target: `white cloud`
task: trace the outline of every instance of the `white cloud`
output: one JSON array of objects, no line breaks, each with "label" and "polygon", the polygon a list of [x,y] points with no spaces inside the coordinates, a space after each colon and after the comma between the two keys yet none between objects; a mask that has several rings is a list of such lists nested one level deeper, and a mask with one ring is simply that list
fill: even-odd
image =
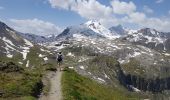
[{"label": "white cloud", "polygon": [[147,14],[152,14],[154,11],[152,9],[145,5],[143,8],[144,12],[149,13]]},{"label": "white cloud", "polygon": [[122,2],[124,1],[120,2],[119,0],[113,0],[111,3],[111,4],[113,8],[114,13],[119,14],[129,14],[135,11],[136,9],[136,7],[134,3],[132,2],[126,3],[128,2]]},{"label": "white cloud", "polygon": [[31,33],[39,35],[44,35],[53,34],[57,34],[62,31],[61,30],[58,26],[57,26],[49,22],[47,22],[34,18],[36,19],[26,19],[22,20],[14,19],[10,19],[10,26],[17,30],[18,31],[25,33]]},{"label": "white cloud", "polygon": [[128,20],[130,20],[127,22],[132,23],[134,23],[141,26],[142,27],[147,27],[156,29],[160,31],[167,32],[169,32],[170,31],[169,26],[170,28],[170,19],[169,18],[165,19],[164,18],[160,19],[161,18],[156,18],[150,17],[152,18],[145,17],[147,16],[143,13],[136,12],[134,13],[131,15],[130,15]]},{"label": "white cloud", "polygon": [[132,21],[132,22],[137,23],[141,23],[145,22],[146,16],[144,13],[136,12],[133,13],[129,15],[129,16]]},{"label": "white cloud", "polygon": [[74,0],[49,0],[50,3],[53,8],[57,7],[60,8],[64,9],[68,9],[77,2]]},{"label": "white cloud", "polygon": [[81,0],[77,0],[77,3],[70,9],[76,12],[82,16],[82,17],[90,19],[97,19],[106,18],[110,16],[112,12],[112,9],[110,7],[106,7],[106,6],[101,4],[95,0],[88,0],[90,1],[83,0],[85,1]]},{"label": "white cloud", "polygon": [[156,3],[161,3],[165,0],[156,0]]},{"label": "white cloud", "polygon": [[[169,18],[165,19],[161,18],[149,17],[145,14],[146,13],[153,13],[153,10],[146,6],[144,7],[145,13],[140,12],[137,11],[137,7],[132,1],[128,2],[117,0],[113,0],[110,2],[110,6],[107,6],[100,3],[96,0],[49,0],[50,3],[53,8],[55,8],[73,11],[77,13],[81,16],[89,20],[90,19],[94,19],[98,20],[103,24],[109,26],[111,26],[119,24],[132,24],[141,27],[146,27],[153,28],[157,29],[161,31],[170,31],[170,20]],[[157,1],[160,2],[164,2],[162,1]],[[116,17],[117,16],[119,17]]]},{"label": "white cloud", "polygon": [[99,3],[98,1],[94,0],[49,0],[50,3],[53,8],[58,8],[62,9],[69,10],[73,11],[77,13],[83,17],[89,19],[98,19],[110,16],[112,12],[112,11],[111,7],[106,7],[106,6]]}]

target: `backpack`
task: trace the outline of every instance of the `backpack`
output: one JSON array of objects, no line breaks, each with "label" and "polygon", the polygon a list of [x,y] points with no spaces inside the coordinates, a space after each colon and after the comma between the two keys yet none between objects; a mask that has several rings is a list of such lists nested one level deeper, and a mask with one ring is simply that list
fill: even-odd
[{"label": "backpack", "polygon": [[57,61],[61,62],[63,59],[63,57],[60,53],[57,58]]}]

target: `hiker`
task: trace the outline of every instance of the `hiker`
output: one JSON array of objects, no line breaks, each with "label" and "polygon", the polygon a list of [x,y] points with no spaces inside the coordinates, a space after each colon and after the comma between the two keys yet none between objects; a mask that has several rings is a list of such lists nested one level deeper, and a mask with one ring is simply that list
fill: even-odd
[{"label": "hiker", "polygon": [[62,52],[59,52],[57,55],[56,59],[58,63],[58,66],[60,69],[61,72],[61,64],[63,61],[63,57]]}]

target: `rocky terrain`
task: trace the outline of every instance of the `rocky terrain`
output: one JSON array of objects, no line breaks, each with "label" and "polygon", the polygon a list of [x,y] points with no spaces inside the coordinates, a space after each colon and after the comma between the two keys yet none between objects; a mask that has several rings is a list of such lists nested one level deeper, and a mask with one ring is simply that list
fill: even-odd
[{"label": "rocky terrain", "polygon": [[[97,21],[87,21],[89,22],[80,25],[67,27],[62,33],[57,36],[53,36],[55,39],[48,39],[51,37],[44,37],[27,34],[20,33],[7,26],[7,25],[1,22],[0,25],[0,54],[2,54],[1,59],[10,59],[23,66],[28,67],[35,68],[35,60],[37,65],[40,61],[41,65],[48,62],[52,62],[55,58],[55,52],[62,51],[64,55],[64,66],[74,70],[78,73],[82,75],[86,76],[100,83],[108,85],[115,88],[119,88],[124,89],[130,91],[134,91],[138,93],[150,94],[162,94],[169,98],[170,82],[170,73],[169,75],[170,67],[169,68],[170,60],[170,52],[169,54],[170,46],[170,42],[169,44],[170,37],[169,33],[161,32],[154,29],[147,28],[139,30],[129,30],[124,28],[120,25],[116,27],[112,27],[108,29],[103,26]],[[15,56],[19,60],[13,60]],[[32,56],[34,58],[32,61]]]},{"label": "rocky terrain", "polygon": [[[61,50],[65,52],[66,59],[73,60],[68,65],[68,67],[75,69],[79,73],[89,77],[104,84],[109,84],[115,87],[116,86],[121,84],[129,90],[131,91],[135,91],[139,92],[140,91],[144,92],[149,91],[154,93],[159,92],[169,94],[168,90],[169,90],[169,66],[170,61],[169,59],[170,55],[168,51],[168,44],[166,44],[169,38],[167,33],[159,32],[155,30],[151,32],[149,31],[154,29],[148,29],[148,28],[137,31],[125,30],[121,32],[127,32],[120,34],[115,33],[119,31],[115,30],[111,37],[114,38],[109,38],[106,36],[101,34],[97,31],[92,31],[92,28],[89,32],[89,27],[86,22],[86,24],[82,24],[77,27],[68,27],[57,37],[57,41],[50,43],[45,43],[47,47],[57,51],[57,50]],[[111,62],[114,60],[118,61],[116,66],[110,66],[107,62],[108,60]],[[98,29],[97,26],[93,26],[94,29]],[[161,47],[159,49],[159,45],[166,45]],[[110,57],[114,59],[112,60],[109,60]],[[155,46],[151,46],[152,42]],[[95,25],[96,21],[95,23],[89,25]],[[100,59],[97,61],[94,59]],[[73,65],[70,64],[73,63]]]}]

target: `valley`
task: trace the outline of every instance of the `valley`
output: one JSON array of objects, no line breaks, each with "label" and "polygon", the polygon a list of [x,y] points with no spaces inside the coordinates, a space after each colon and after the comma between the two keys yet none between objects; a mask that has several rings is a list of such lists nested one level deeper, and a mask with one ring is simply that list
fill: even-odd
[{"label": "valley", "polygon": [[[57,52],[62,51],[64,58],[63,67],[64,65],[66,71],[63,71],[63,75],[61,81],[62,91],[65,98],[64,100],[72,100],[76,99],[81,100],[85,99],[90,100],[92,99],[99,100],[98,96],[102,98],[106,96],[105,100],[124,100],[124,98],[129,98],[129,100],[145,100],[143,99],[155,100],[166,99],[170,97],[170,66],[169,68],[170,60],[169,41],[170,37],[168,32],[159,32],[154,29],[146,28],[138,30],[132,30],[123,28],[121,25],[107,29],[98,22],[93,20],[76,26],[70,26],[65,29],[58,35],[50,37],[40,36],[32,34],[19,32],[11,28],[4,23],[0,21],[0,73],[0,85],[0,100],[14,98],[21,100],[31,100],[38,99],[41,93],[48,95],[49,87],[43,86],[42,77],[51,72],[55,72],[57,64],[56,57]],[[102,90],[107,91],[102,93],[96,92]],[[93,95],[89,94],[90,89],[94,89],[91,91]],[[77,91],[74,90],[76,87]]]}]

